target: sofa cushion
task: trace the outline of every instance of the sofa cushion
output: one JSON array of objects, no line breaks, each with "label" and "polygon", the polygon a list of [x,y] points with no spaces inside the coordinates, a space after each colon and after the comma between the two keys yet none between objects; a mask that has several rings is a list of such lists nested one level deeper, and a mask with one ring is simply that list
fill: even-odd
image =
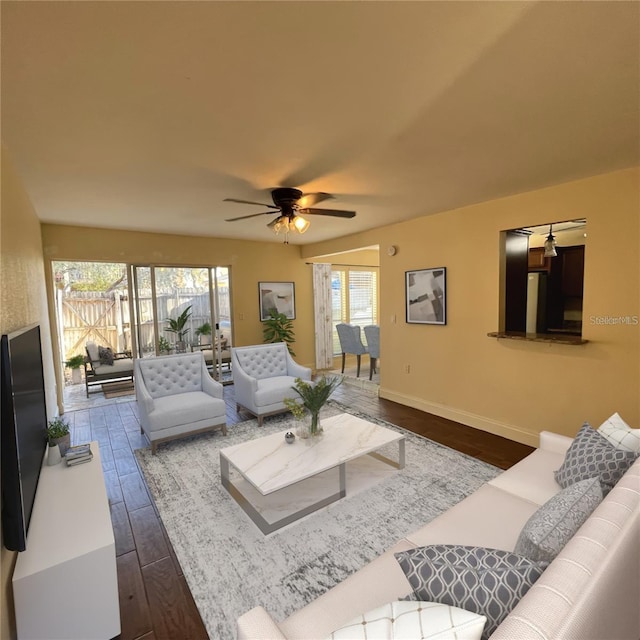
[{"label": "sofa cushion", "polygon": [[522,597],[542,574],[548,563],[535,561],[503,550],[457,545],[433,545],[395,554],[397,559],[413,589],[410,599],[439,602],[459,607],[488,617],[482,638],[488,638]]},{"label": "sofa cushion", "polygon": [[602,500],[603,494],[598,477],[580,481],[564,489],[537,510],[527,522],[521,532],[515,547],[514,553],[528,557],[532,560],[551,562],[587,519]]},{"label": "sofa cushion", "polygon": [[617,448],[637,453],[640,453],[640,429],[633,429],[622,419],[618,413],[615,413],[603,423],[596,431]]},{"label": "sofa cushion", "polygon": [[259,379],[268,378],[276,376],[286,376],[288,371],[287,365],[286,346],[279,344],[275,344],[271,347],[266,347],[263,345],[256,349],[246,348],[237,350],[236,353],[243,370],[250,376]]},{"label": "sofa cushion", "polygon": [[257,384],[257,389],[254,397],[255,403],[258,407],[262,407],[277,403],[282,403],[283,397],[295,397],[296,395],[292,387],[295,382],[295,378],[285,375],[266,378],[258,379]]},{"label": "sofa cushion", "polygon": [[86,342],[86,349],[90,359],[92,362],[96,362],[100,359],[98,346],[93,342]]},{"label": "sofa cushion", "polygon": [[177,394],[172,396],[154,398],[153,410],[149,414],[149,426],[152,431],[188,424],[211,418],[213,424],[215,419],[226,414],[226,406],[223,400],[215,398],[204,392],[195,391]]},{"label": "sofa cushion", "polygon": [[153,399],[167,396],[175,397],[179,393],[202,391],[203,359],[202,353],[187,353],[178,355],[151,357],[139,360],[140,370],[144,379],[144,383],[148,392]]},{"label": "sofa cushion", "polygon": [[114,360],[113,365],[101,364],[94,364],[93,369],[96,374],[101,376],[110,375],[114,377],[121,376],[127,374],[133,374],[133,359],[128,358]]},{"label": "sofa cushion", "polygon": [[490,485],[501,489],[540,506],[558,492],[561,488],[554,478],[553,472],[562,464],[566,451],[561,453],[544,449],[536,449],[531,454],[496,477],[489,481]]},{"label": "sofa cushion", "polygon": [[449,640],[480,640],[487,618],[454,606],[439,603],[415,601],[401,601],[387,604],[359,616],[346,625],[330,634],[327,640],[391,640],[395,639],[414,640],[428,639]]},{"label": "sofa cushion", "polygon": [[[415,531],[410,533],[405,537],[416,547],[438,544],[451,544],[481,546],[513,551],[521,529],[536,510],[538,505],[485,483],[480,488],[457,504]],[[468,525],[473,521],[473,526]]]},{"label": "sofa cushion", "polygon": [[637,454],[617,448],[585,422],[567,451],[563,464],[554,474],[556,480],[563,489],[581,480],[598,477],[605,495],[614,486],[635,461]]}]

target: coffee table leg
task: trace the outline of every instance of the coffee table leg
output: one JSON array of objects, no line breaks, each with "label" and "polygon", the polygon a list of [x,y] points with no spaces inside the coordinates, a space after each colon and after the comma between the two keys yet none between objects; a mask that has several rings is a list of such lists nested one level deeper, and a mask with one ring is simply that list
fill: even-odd
[{"label": "coffee table leg", "polygon": [[340,490],[339,494],[340,498],[344,498],[346,495],[346,464],[342,463],[339,467],[339,472]]},{"label": "coffee table leg", "polygon": [[395,468],[399,469],[403,469],[405,466],[405,438],[403,438],[398,441],[399,445],[399,458],[398,462],[394,461],[378,452],[373,452],[369,453],[370,456],[375,458]]},{"label": "coffee table leg", "polygon": [[275,522],[269,523],[262,515],[230,480],[229,471],[229,461],[222,455],[220,455],[220,466],[221,482],[230,495],[238,504],[265,535],[269,534],[346,496],[346,476],[345,463],[339,464],[339,480],[340,488],[339,492],[325,498]]}]

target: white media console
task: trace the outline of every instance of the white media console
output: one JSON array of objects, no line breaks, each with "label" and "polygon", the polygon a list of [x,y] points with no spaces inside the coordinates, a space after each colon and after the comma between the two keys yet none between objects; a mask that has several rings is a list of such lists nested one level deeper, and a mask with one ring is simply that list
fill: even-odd
[{"label": "white media console", "polygon": [[54,466],[46,466],[46,455],[40,477],[28,534],[26,551],[19,553],[13,576],[13,588],[18,638],[32,640],[107,640],[120,634],[120,623],[115,544],[98,443],[92,442],[93,461],[68,468],[64,461]]}]

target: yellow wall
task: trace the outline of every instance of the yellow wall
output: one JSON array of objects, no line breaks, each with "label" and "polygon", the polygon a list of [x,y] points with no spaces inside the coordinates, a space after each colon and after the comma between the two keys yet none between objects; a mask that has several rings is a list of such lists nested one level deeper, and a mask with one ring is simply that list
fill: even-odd
[{"label": "yellow wall", "polygon": [[[616,410],[632,425],[640,426],[640,327],[636,325],[593,324],[591,318],[640,315],[639,300],[640,262],[640,170],[635,168],[458,209],[346,237],[332,242],[303,246],[303,258],[375,244],[380,244],[381,312],[381,396],[533,445],[541,429],[574,435],[585,419],[596,426]],[[499,326],[499,231],[586,216],[589,242],[586,250],[583,337],[591,342],[584,346],[567,346],[493,339],[486,336]],[[447,326],[405,324],[405,270],[446,266],[447,270]],[[391,243],[398,247],[397,255],[389,257],[385,251]]]},{"label": "yellow wall", "polygon": [[[106,261],[141,264],[200,266],[215,265],[231,267],[231,279],[233,315],[233,341],[235,345],[263,343],[262,324],[259,319],[258,298],[258,281],[291,281],[295,283],[296,317],[294,321],[296,360],[307,367],[315,363],[312,284],[312,267],[301,260],[299,246],[226,239],[134,232],[44,224],[42,230],[44,251],[48,260]],[[47,277],[51,287],[50,269]]]},{"label": "yellow wall", "polygon": [[[20,180],[14,170],[9,155],[3,147],[2,154],[0,224],[0,333],[6,333],[37,322],[41,323],[41,335],[47,396],[47,411],[50,418],[56,416],[55,383],[51,353],[51,346],[44,279],[44,265],[39,221]],[[6,550],[3,545],[0,559],[2,570],[1,638],[15,637],[11,582],[16,553]]]}]

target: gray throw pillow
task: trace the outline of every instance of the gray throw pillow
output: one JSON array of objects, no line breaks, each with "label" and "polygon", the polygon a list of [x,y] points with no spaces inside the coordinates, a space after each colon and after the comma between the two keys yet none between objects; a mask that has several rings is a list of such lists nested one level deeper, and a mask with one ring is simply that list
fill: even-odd
[{"label": "gray throw pillow", "polygon": [[114,355],[112,349],[109,347],[103,347],[98,347],[100,363],[103,364],[110,365],[114,365]]},{"label": "gray throw pillow", "polygon": [[581,480],[598,477],[605,495],[610,491],[631,466],[637,457],[636,453],[616,448],[586,422],[581,428],[568,449],[562,465],[555,473],[555,479],[561,487],[565,488]]},{"label": "gray throw pillow", "polygon": [[550,499],[533,514],[522,529],[515,547],[514,553],[525,556],[534,561],[544,561],[551,562],[587,519],[602,500],[603,494],[598,477],[580,481],[564,489]]},{"label": "gray throw pillow", "polygon": [[501,550],[459,545],[433,545],[396,553],[395,556],[413,590],[413,594],[407,598],[441,603],[462,608],[486,617],[487,621],[482,638],[486,639],[491,635],[548,566],[547,562],[535,562],[525,557]]}]

